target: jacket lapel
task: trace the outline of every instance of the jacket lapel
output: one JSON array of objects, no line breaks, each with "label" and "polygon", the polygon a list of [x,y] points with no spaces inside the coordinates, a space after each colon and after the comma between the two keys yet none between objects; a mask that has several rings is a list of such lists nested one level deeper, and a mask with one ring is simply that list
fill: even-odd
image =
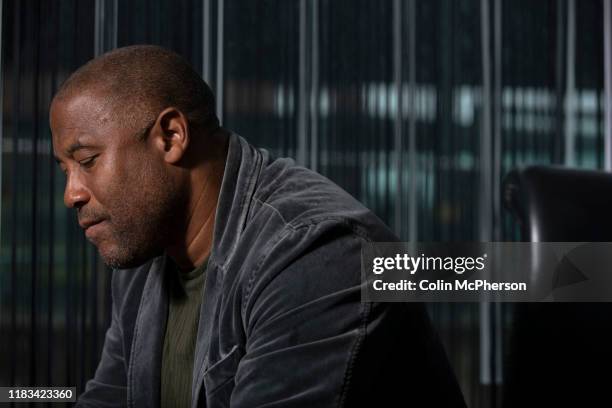
[{"label": "jacket lapel", "polygon": [[205,288],[201,308],[194,362],[192,393],[192,407],[197,407],[203,380],[203,375],[210,363],[208,359],[209,349],[220,300],[223,295],[222,291],[225,271],[223,266],[235,250],[248,217],[252,196],[256,188],[260,171],[267,157],[267,152],[258,150],[236,134],[231,134],[229,144],[225,170],[215,217],[215,222],[213,238],[213,245],[205,277]]},{"label": "jacket lapel", "polygon": [[161,361],[163,349],[163,340],[166,324],[168,305],[166,292],[164,288],[164,272],[166,265],[166,254],[155,259],[150,268],[143,292],[134,331],[128,370],[128,407],[146,407],[157,408],[160,404],[161,370]]}]

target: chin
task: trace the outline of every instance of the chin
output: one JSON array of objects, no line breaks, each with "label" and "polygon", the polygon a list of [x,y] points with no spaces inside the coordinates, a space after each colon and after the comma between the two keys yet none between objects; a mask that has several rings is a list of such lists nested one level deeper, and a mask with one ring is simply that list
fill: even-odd
[{"label": "chin", "polygon": [[124,248],[114,245],[110,248],[105,245],[100,245],[98,248],[99,253],[104,263],[109,267],[113,269],[129,269],[138,267],[155,257],[161,255],[162,251],[128,251]]}]

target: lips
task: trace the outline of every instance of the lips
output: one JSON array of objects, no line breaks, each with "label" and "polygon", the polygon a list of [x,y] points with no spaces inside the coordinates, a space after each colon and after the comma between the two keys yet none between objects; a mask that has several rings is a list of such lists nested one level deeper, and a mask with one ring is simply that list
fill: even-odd
[{"label": "lips", "polygon": [[81,220],[79,221],[79,225],[85,230],[86,230],[92,226],[96,225],[102,222],[103,220],[99,219],[101,220]]},{"label": "lips", "polygon": [[96,236],[100,228],[103,227],[105,220],[84,220],[79,222],[79,224],[85,231],[85,235],[90,241],[94,242]]}]

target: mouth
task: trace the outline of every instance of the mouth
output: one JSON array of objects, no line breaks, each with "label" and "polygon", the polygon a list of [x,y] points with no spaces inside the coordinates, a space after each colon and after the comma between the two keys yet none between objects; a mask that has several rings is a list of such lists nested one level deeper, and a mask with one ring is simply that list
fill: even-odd
[{"label": "mouth", "polygon": [[106,221],[102,220],[85,220],[79,222],[79,225],[84,229],[86,237],[91,240],[95,235],[97,230],[99,230],[100,226]]},{"label": "mouth", "polygon": [[89,228],[102,222],[103,220],[99,219],[101,220],[85,220],[79,221],[79,225],[85,230],[86,230]]}]

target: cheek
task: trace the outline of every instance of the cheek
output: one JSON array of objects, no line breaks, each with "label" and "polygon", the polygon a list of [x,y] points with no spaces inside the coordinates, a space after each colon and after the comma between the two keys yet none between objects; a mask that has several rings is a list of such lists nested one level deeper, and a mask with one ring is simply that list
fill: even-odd
[{"label": "cheek", "polygon": [[92,177],[91,188],[92,195],[95,199],[104,209],[109,210],[119,201],[121,192],[126,190],[126,181],[125,176],[122,176],[121,173],[115,171],[111,168],[106,168],[97,170],[99,171]]},{"label": "cheek", "polygon": [[156,212],[156,208],[159,204],[160,195],[164,195],[164,189],[168,187],[164,181],[167,180],[164,170],[146,155],[132,155],[123,160],[121,165],[112,166],[104,175],[103,180],[104,188],[99,188],[100,201],[110,214],[126,225],[138,222]]},{"label": "cheek", "polygon": [[128,192],[138,191],[138,183],[143,179],[143,175],[152,159],[141,149],[128,146],[122,147],[120,146],[109,152],[99,171],[99,178],[102,186],[106,187],[102,190],[115,192],[119,193],[123,192],[123,195],[128,195]]},{"label": "cheek", "polygon": [[98,162],[98,164],[88,177],[92,198],[96,201],[98,206],[109,215],[114,218],[121,214],[124,208],[128,208],[132,205],[131,201],[138,196],[139,184],[137,180],[140,169],[134,165],[140,161],[136,158],[124,158],[109,153],[105,159]]}]

